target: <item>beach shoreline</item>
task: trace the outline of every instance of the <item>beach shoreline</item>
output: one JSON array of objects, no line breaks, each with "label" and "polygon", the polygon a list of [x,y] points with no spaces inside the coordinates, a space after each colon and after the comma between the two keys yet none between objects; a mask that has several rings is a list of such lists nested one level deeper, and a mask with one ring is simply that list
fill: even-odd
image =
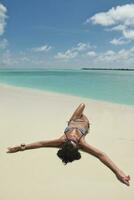
[{"label": "beach shoreline", "polygon": [[75,70],[67,71],[62,70],[60,71],[47,70],[42,72],[40,71],[28,71],[30,72],[25,71],[21,72],[20,70],[15,72],[11,70],[12,71],[0,73],[0,82],[11,85],[30,88],[38,90],[50,91],[72,96],[76,96],[85,98],[94,99],[107,102],[122,104],[130,105],[134,105],[133,96],[134,81],[133,77],[134,77],[132,72],[124,71],[126,72],[118,71],[110,71],[106,70],[100,71],[92,71],[92,70],[88,72]]},{"label": "beach shoreline", "polygon": [[[134,193],[133,189],[134,185],[133,176],[134,178],[134,171],[133,166],[134,162],[133,155],[134,138],[133,134],[134,130],[134,126],[133,122],[134,116],[134,106],[112,103],[57,93],[44,91],[35,89],[18,87],[0,84],[0,137],[1,143],[0,147],[1,151],[1,159],[0,163],[1,167],[0,175],[1,179],[1,199],[13,199],[18,196],[20,200],[27,199],[31,196],[33,200],[42,199],[65,199],[72,198],[80,200],[82,197],[89,198],[96,200],[101,197],[117,200],[119,199],[126,200],[126,199],[133,200]],[[95,158],[87,154],[82,153],[82,160],[74,162],[65,167],[57,157],[56,155],[57,149],[50,149],[48,148],[28,151],[10,155],[6,153],[6,147],[20,144],[21,143],[29,143],[42,140],[56,138],[62,135],[67,124],[67,121],[74,110],[81,102],[86,104],[85,112],[91,123],[91,129],[86,138],[88,143],[100,149],[109,155],[109,156],[122,170],[131,176],[131,186],[128,188],[117,180],[114,174]],[[70,187],[70,192],[68,193],[67,187]],[[23,192],[24,195],[20,196]]]},{"label": "beach shoreline", "polygon": [[86,101],[89,101],[93,103],[98,103],[108,105],[119,106],[131,108],[133,109],[134,107],[134,105],[130,104],[125,104],[116,102],[112,102],[104,100],[102,100],[91,98],[80,96],[70,94],[66,93],[52,91],[39,89],[37,88],[29,87],[25,87],[21,86],[13,85],[8,84],[0,83],[0,89],[10,89],[15,90],[19,92],[24,91],[22,92],[27,92],[40,94],[55,95],[60,95],[64,97],[72,98],[76,98],[81,100],[82,99]]}]

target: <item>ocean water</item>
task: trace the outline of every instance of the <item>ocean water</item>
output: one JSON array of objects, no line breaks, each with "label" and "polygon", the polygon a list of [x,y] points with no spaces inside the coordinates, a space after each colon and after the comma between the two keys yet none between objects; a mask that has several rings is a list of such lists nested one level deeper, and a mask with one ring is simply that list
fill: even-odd
[{"label": "ocean water", "polygon": [[8,70],[4,71],[0,70],[0,83],[18,86],[38,89],[42,90],[51,91],[79,96],[88,98],[92,99],[101,100],[118,103],[130,105],[134,105],[134,71],[124,71],[92,70],[87,71],[81,70],[54,70],[26,71],[22,71]]}]

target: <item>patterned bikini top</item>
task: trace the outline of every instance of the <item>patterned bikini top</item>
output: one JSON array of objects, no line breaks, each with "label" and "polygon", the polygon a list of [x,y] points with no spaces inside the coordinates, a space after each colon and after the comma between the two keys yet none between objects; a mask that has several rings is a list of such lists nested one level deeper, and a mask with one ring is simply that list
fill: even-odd
[{"label": "patterned bikini top", "polygon": [[67,132],[72,131],[74,129],[78,130],[81,134],[81,135],[78,140],[78,144],[79,143],[81,138],[87,134],[87,130],[85,128],[71,127],[66,127],[64,131],[65,134],[68,141],[72,141],[76,143],[76,141],[72,139],[69,139],[67,135]]}]

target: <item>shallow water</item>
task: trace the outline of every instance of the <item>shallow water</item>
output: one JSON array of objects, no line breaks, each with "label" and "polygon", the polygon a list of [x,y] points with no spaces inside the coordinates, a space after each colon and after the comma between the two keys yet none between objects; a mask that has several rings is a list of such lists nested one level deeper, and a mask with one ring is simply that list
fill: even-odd
[{"label": "shallow water", "polygon": [[33,88],[44,90],[57,92],[74,95],[93,99],[102,100],[119,103],[130,105],[134,105],[134,71],[118,71],[92,70],[88,71],[78,70],[54,70],[26,71],[22,71],[8,70],[4,71],[0,70],[0,83],[8,84],[17,86]]}]

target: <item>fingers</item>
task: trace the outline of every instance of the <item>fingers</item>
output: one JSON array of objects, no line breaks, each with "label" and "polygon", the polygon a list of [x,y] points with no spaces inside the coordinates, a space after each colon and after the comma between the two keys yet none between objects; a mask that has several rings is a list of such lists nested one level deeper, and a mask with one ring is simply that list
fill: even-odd
[{"label": "fingers", "polygon": [[8,147],[7,150],[8,148],[7,153],[14,153],[18,151],[20,149],[17,147]]},{"label": "fingers", "polygon": [[11,149],[12,148],[8,147],[6,153],[12,153],[10,151]]},{"label": "fingers", "polygon": [[129,175],[125,177],[124,177],[123,181],[125,185],[126,184],[128,186],[130,186],[129,180],[130,182],[130,176]]},{"label": "fingers", "polygon": [[128,186],[130,186],[130,183],[128,181],[124,181],[124,183]]},{"label": "fingers", "polygon": [[130,185],[129,182],[130,181],[124,180],[124,182],[128,187]]},{"label": "fingers", "polygon": [[129,180],[130,182],[130,176],[129,175],[127,176],[118,176],[117,178],[123,183],[128,186],[130,186]]}]

